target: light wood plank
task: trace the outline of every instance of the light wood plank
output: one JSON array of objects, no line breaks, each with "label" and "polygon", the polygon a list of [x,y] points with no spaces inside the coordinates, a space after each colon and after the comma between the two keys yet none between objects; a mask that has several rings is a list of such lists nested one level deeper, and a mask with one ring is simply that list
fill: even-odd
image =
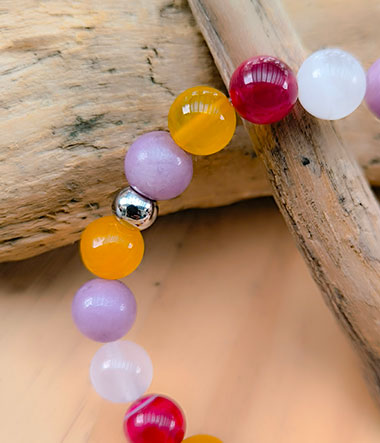
[{"label": "light wood plank", "polygon": [[[146,234],[147,251],[142,266],[125,281],[135,292],[139,307],[137,323],[127,338],[142,344],[151,355],[156,370],[151,391],[170,394],[185,408],[189,434],[204,432],[217,435],[226,443],[376,443],[380,437],[380,416],[367,392],[357,360],[323,302],[273,203],[268,199],[212,210],[197,210],[161,218]],[[115,405],[102,400],[93,391],[88,380],[88,367],[92,356],[99,346],[81,336],[71,322],[70,305],[75,290],[91,276],[81,265],[76,244],[23,262],[0,265],[0,344],[2,349],[0,372],[0,413],[2,418],[0,441],[16,443],[35,442],[42,443],[125,442],[120,426],[127,405]]]}]

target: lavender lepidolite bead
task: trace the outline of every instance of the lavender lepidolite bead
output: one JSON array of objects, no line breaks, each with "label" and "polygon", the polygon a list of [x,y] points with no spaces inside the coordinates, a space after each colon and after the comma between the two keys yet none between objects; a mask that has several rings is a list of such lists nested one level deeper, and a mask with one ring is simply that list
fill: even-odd
[{"label": "lavender lepidolite bead", "polygon": [[380,59],[377,59],[372,65],[369,69],[367,73],[367,87],[365,99],[368,106],[371,111],[376,117],[380,118]]},{"label": "lavender lepidolite bead", "polygon": [[124,336],[132,326],[136,318],[136,302],[133,294],[125,284],[117,280],[94,279],[85,283],[76,293],[72,305],[72,315],[75,323],[80,331],[89,338],[96,341],[105,343],[117,340]]},{"label": "lavender lepidolite bead", "polygon": [[173,198],[181,194],[187,187],[192,179],[193,171],[192,157],[182,150],[174,141],[168,132],[162,131],[153,131],[140,136],[131,146],[126,155],[125,160],[125,171],[126,177],[131,187],[141,194],[153,200],[165,200]]}]

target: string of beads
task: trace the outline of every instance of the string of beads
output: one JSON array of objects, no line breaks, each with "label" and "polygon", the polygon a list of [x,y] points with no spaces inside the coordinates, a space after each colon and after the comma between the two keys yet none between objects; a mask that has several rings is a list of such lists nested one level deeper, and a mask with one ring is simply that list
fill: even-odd
[{"label": "string of beads", "polygon": [[285,63],[273,56],[256,56],[242,63],[232,75],[229,91],[231,101],[221,92],[209,86],[198,86],[185,90],[174,100],[168,115],[168,131],[155,131],[139,136],[130,147],[125,157],[124,169],[129,186],[119,192],[112,205],[113,215],[102,217],[90,223],[82,233],[80,244],[81,257],[86,267],[97,277],[84,284],[77,292],[72,302],[72,316],[79,330],[90,339],[105,343],[93,357],[90,368],[90,377],[95,390],[104,398],[113,402],[132,402],[124,417],[124,432],[129,442],[136,443],[222,443],[215,436],[199,435],[185,439],[186,421],[181,408],[170,398],[158,394],[143,395],[149,388],[153,375],[153,365],[147,352],[138,344],[121,339],[132,327],[136,318],[137,303],[131,291],[120,279],[130,274],[139,266],[144,254],[144,243],[141,231],[151,226],[157,218],[158,210],[157,201],[175,198],[187,189],[193,175],[192,155],[211,155],[223,149],[232,138],[236,125],[235,109],[241,117],[255,124],[270,124],[278,122],[290,113],[298,98],[301,104],[310,114],[321,119],[333,120],[345,117],[354,111],[365,97],[368,107],[376,117],[380,118],[380,59],[373,64],[366,75],[360,63],[350,54],[340,49],[324,49],[311,54],[300,67],[297,77]]}]

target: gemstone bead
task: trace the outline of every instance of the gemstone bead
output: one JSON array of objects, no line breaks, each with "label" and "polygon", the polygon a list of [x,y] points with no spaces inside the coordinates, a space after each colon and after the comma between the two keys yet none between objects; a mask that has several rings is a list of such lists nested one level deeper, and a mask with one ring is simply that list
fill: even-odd
[{"label": "gemstone bead", "polygon": [[134,401],[144,394],[151,384],[153,373],[152,363],[149,356],[143,348],[135,343],[128,341],[118,341],[104,344],[96,353],[91,361],[90,372],[90,378],[93,386],[99,395],[109,401],[119,403]]},{"label": "gemstone bead", "polygon": [[189,437],[184,440],[183,439],[183,443],[223,443],[221,440],[215,437],[207,435],[194,435],[196,436]]},{"label": "gemstone bead", "polygon": [[128,151],[125,158],[125,175],[131,187],[144,196],[152,200],[165,200],[173,198],[181,194],[187,187],[191,181],[193,173],[193,166],[191,156],[184,152],[174,141],[168,132],[162,131],[154,131],[145,134],[137,138]]},{"label": "gemstone bead", "polygon": [[138,400],[127,410],[124,421],[124,431],[128,441],[132,443],[177,443],[182,442],[185,432],[186,424],[184,416],[178,405],[172,400],[166,397],[159,395],[147,395]]},{"label": "gemstone bead", "polygon": [[178,95],[171,106],[168,116],[168,127],[173,138],[178,145],[188,152],[195,155],[207,155],[215,153],[223,149],[230,141],[234,133],[236,125],[236,115],[234,110],[227,97],[221,92],[211,87],[203,86],[197,86],[188,89]]},{"label": "gemstone bead", "polygon": [[365,98],[366,98],[366,102],[369,108],[374,115],[378,118],[380,118],[380,59],[377,59],[372,65],[367,72],[367,88]]},{"label": "gemstone bead", "polygon": [[299,99],[302,105],[309,113],[318,118],[328,120],[335,120],[343,118],[352,113],[360,104],[364,97],[366,89],[366,78],[365,73],[359,61],[350,54],[340,49],[333,49],[320,50],[310,55],[303,63],[300,68],[298,73]]},{"label": "gemstone bead", "polygon": [[107,216],[98,219],[90,223],[85,229],[82,234],[80,242],[80,250],[83,261],[88,270],[99,277],[107,279],[116,279],[124,277],[134,271],[138,266],[142,259],[144,251],[144,242],[140,231],[135,227],[126,223],[121,223],[113,216]]},{"label": "gemstone bead", "polygon": [[276,122],[285,117],[292,109],[297,99],[297,95],[298,91],[296,77],[290,68],[283,62],[275,57],[267,56],[257,56],[243,62],[234,72],[231,78],[230,85],[230,95],[232,103],[239,114],[245,119],[256,124],[268,124]]},{"label": "gemstone bead", "polygon": [[93,340],[105,343],[117,340],[125,335],[135,322],[136,316],[136,301],[130,289],[123,283],[117,280],[94,279],[85,283],[77,292],[74,297],[72,304],[72,313],[73,319],[78,328],[84,335]]}]

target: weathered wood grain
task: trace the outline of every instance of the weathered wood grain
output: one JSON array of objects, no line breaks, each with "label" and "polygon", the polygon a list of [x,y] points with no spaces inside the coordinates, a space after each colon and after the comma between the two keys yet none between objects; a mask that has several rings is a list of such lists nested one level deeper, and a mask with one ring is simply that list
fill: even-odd
[{"label": "weathered wood grain", "polygon": [[[0,261],[24,258],[75,241],[87,223],[98,215],[108,213],[113,193],[126,185],[122,169],[122,158],[129,144],[139,135],[149,130],[166,128],[166,116],[174,96],[187,87],[197,84],[209,84],[222,89],[222,82],[185,0],[87,1],[53,0],[46,2],[34,0],[2,0],[0,11]],[[180,198],[160,204],[161,214],[191,207],[217,206],[271,192],[262,164],[254,155],[244,131],[240,126],[230,147],[215,156],[195,159],[195,175],[191,186]],[[311,50],[329,42],[354,51],[367,67],[375,57],[380,40],[375,12],[380,8],[376,0],[346,0],[322,0],[301,3],[297,0],[284,0],[293,21]],[[379,125],[364,107],[342,123],[343,134],[353,148],[371,183],[380,184],[380,146]]]},{"label": "weathered wood grain", "polygon": [[[378,203],[357,163],[345,146],[337,129],[332,123],[313,118],[298,105],[286,119],[272,126],[246,124],[254,146],[266,166],[276,201],[328,305],[360,354],[367,367],[376,398],[380,402],[380,211]],[[305,57],[305,52],[278,0],[225,0],[222,4],[216,0],[188,0],[191,6],[226,84],[236,66],[252,54],[272,54],[288,61],[292,67],[299,65]]]}]

